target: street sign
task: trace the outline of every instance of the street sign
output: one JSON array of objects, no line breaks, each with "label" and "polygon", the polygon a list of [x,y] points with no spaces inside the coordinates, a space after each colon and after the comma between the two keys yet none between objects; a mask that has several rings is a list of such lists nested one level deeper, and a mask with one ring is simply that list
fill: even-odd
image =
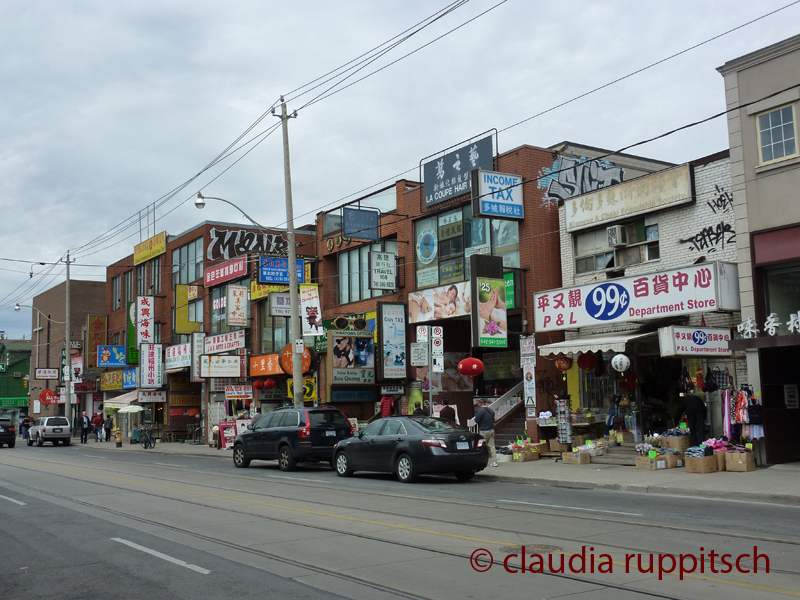
[{"label": "street sign", "polygon": [[432,355],[432,363],[431,368],[432,372],[437,373],[444,373],[444,360],[443,356],[437,355]]},{"label": "street sign", "polygon": [[418,343],[427,343],[429,340],[429,326],[417,326],[417,335],[416,335]]},{"label": "street sign", "polygon": [[443,327],[441,326],[435,326],[431,328],[431,336],[434,338],[443,338]]},{"label": "street sign", "polygon": [[443,351],[443,339],[435,337],[431,342],[431,354],[434,355],[443,356],[444,352]]},{"label": "street sign", "polygon": [[428,343],[411,343],[411,366],[428,366]]}]

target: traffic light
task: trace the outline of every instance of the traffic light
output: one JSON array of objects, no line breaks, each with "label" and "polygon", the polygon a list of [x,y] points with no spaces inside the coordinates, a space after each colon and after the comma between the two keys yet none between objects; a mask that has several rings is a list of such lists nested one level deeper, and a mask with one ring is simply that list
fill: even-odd
[{"label": "traffic light", "polygon": [[23,384],[24,388],[28,388],[29,376],[27,375],[23,377]]}]

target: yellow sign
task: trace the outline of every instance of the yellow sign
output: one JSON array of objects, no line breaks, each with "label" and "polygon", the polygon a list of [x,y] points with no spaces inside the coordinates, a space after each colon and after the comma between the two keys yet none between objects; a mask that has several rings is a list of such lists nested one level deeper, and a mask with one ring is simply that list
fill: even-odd
[{"label": "yellow sign", "polygon": [[[303,378],[304,386],[304,401],[312,401],[317,399],[317,393],[316,378]],[[289,379],[287,384],[289,397],[293,399],[293,380]]]},{"label": "yellow sign", "polygon": [[288,291],[288,287],[283,285],[265,284],[260,284],[255,280],[251,280],[250,300],[253,301],[265,298],[272,292],[281,292]]},{"label": "yellow sign", "polygon": [[189,321],[189,310],[188,305],[191,286],[185,285],[176,285],[175,294],[175,333],[180,334],[189,334],[200,331],[200,322]]},{"label": "yellow sign", "polygon": [[119,390],[123,389],[123,370],[117,370],[115,371],[108,371],[101,374],[101,391],[114,390]]},{"label": "yellow sign", "polygon": [[174,394],[170,393],[170,405],[174,407],[181,406],[201,406],[201,399],[200,395],[178,394]]},{"label": "yellow sign", "polygon": [[148,261],[162,254],[166,253],[166,231],[164,231],[142,242],[134,247],[134,266]]}]

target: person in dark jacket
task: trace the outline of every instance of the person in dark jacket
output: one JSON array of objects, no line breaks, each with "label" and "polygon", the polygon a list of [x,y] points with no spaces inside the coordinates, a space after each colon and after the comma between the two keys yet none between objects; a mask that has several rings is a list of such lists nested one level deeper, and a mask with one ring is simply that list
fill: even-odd
[{"label": "person in dark jacket", "polygon": [[439,417],[442,419],[452,423],[455,423],[456,418],[455,411],[450,405],[448,399],[444,399],[444,407],[441,409]]},{"label": "person in dark jacket", "polygon": [[103,425],[105,434],[105,441],[110,442],[111,435],[111,431],[113,427],[113,418],[109,415],[105,420]]},{"label": "person in dark jacket", "polygon": [[679,422],[684,413],[687,418],[687,422],[690,434],[690,442],[691,446],[698,446],[706,439],[705,430],[706,407],[702,399],[694,395],[682,395],[679,410],[675,413],[675,424]]},{"label": "person in dark jacket", "polygon": [[426,410],[423,409],[421,404],[420,402],[416,402],[415,406],[415,410],[413,411],[412,416],[429,416]]},{"label": "person in dark jacket", "polygon": [[479,399],[478,404],[479,408],[475,413],[474,420],[482,437],[484,438],[490,455],[489,460],[489,465],[493,467],[497,467],[495,446],[494,439],[495,434],[494,429],[495,416],[494,412],[488,405],[488,401],[484,399]]},{"label": "person in dark jacket", "polygon": [[101,413],[98,412],[92,420],[91,423],[94,429],[95,438],[95,442],[101,441],[100,442],[104,441],[104,434],[103,432],[104,420]]},{"label": "person in dark jacket", "polygon": [[83,444],[87,443],[88,439],[88,434],[92,426],[91,421],[87,415],[86,411],[83,411],[82,415],[79,421],[81,432],[81,443]]}]

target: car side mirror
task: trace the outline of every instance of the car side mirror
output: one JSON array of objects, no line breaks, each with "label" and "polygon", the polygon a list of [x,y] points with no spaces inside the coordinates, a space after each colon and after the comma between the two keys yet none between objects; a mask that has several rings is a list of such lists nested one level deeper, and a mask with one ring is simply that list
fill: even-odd
[{"label": "car side mirror", "polygon": [[246,429],[249,430],[253,430],[254,428],[252,423],[247,423],[246,425]]},{"label": "car side mirror", "polygon": [[359,439],[363,439],[363,431],[359,431],[357,435]]}]

